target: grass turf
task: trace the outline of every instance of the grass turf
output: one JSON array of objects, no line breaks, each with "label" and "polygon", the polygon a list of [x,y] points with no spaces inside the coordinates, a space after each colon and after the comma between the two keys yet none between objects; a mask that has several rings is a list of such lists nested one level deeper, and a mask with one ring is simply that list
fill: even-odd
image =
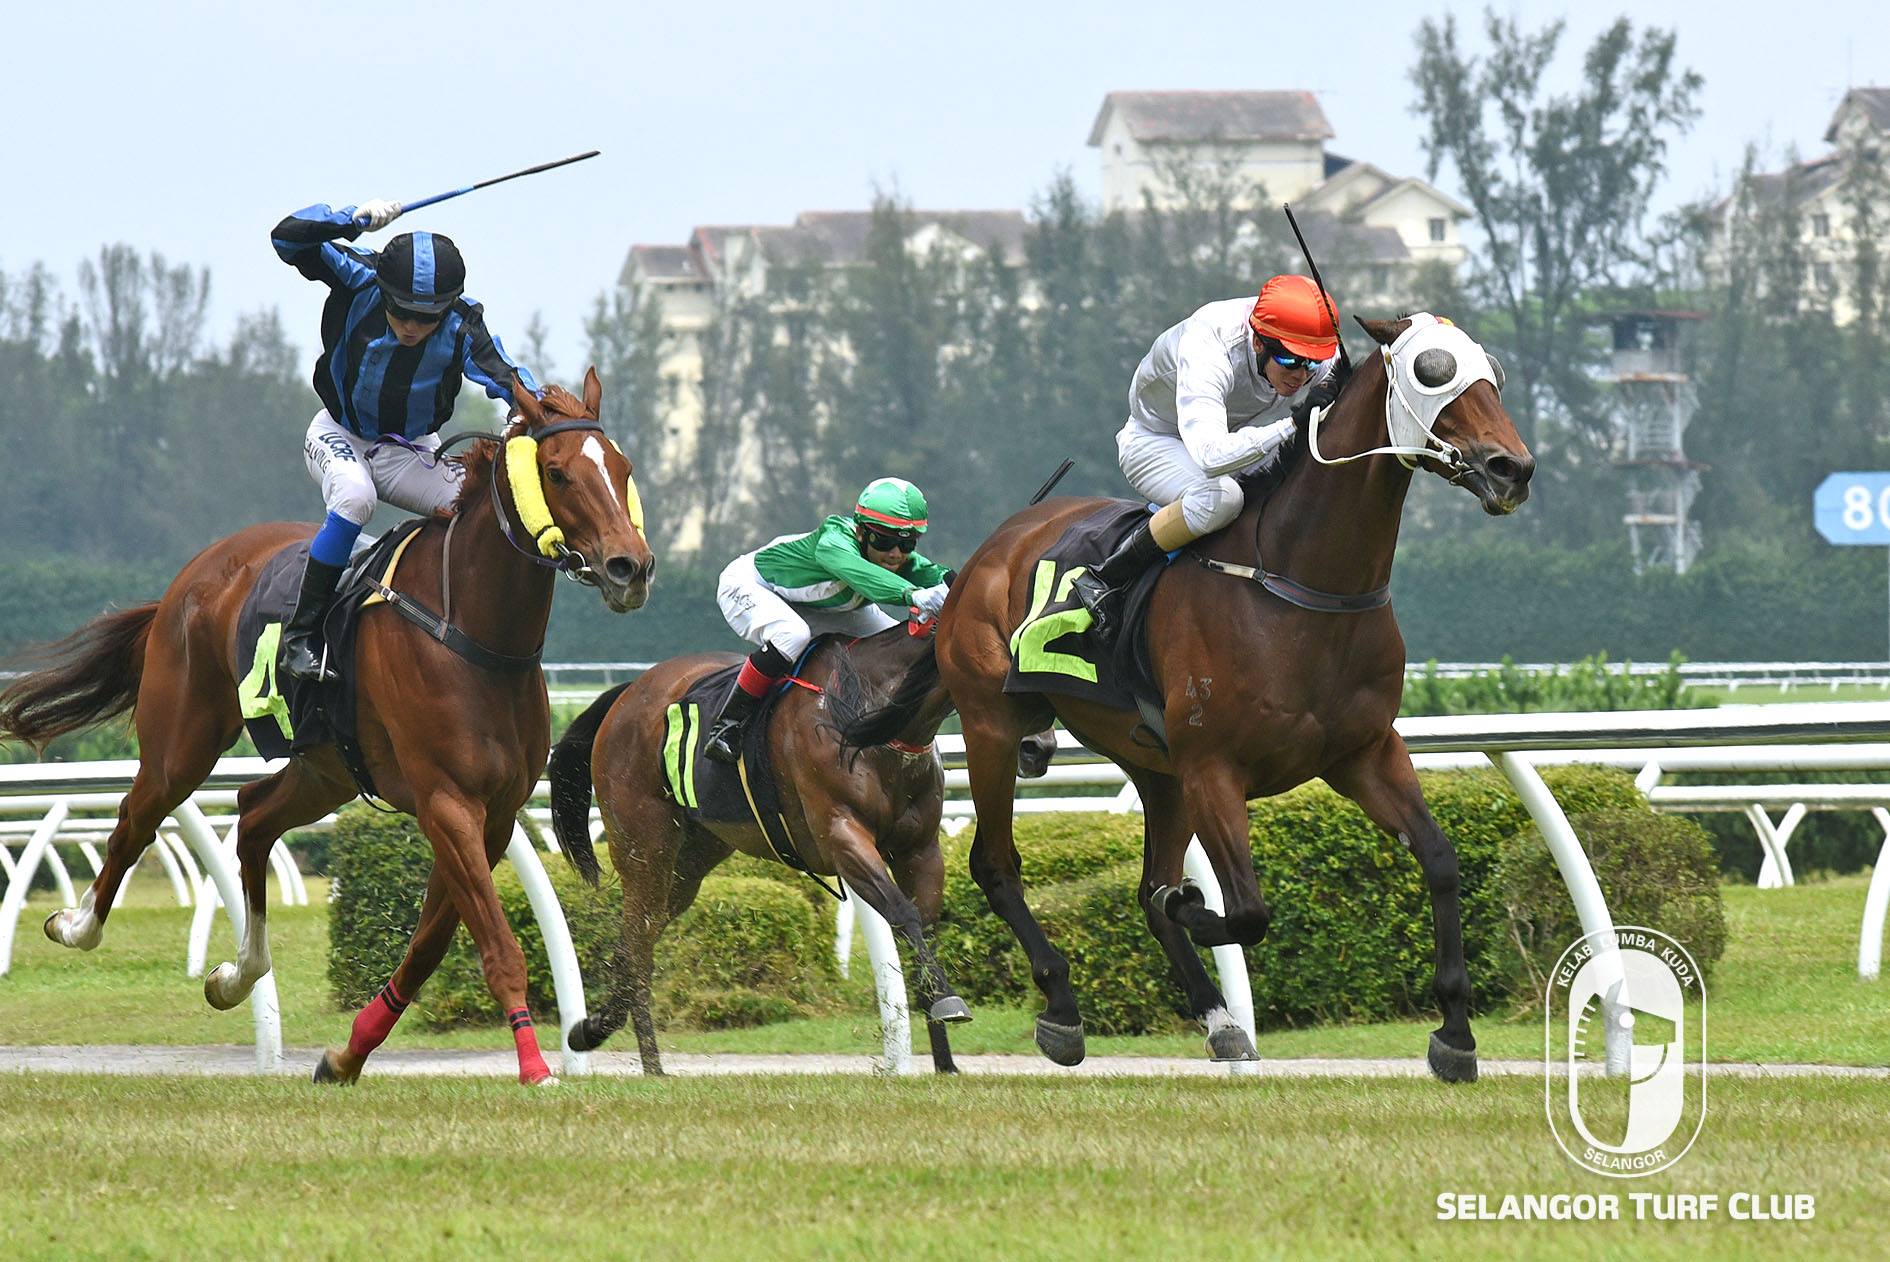
[{"label": "grass turf", "polygon": [[[1883,1064],[1890,1060],[1890,981],[1861,983],[1854,974],[1858,927],[1868,876],[1861,874],[1774,890],[1727,886],[1728,952],[1709,981],[1709,1054],[1716,1060]],[[200,982],[182,973],[189,915],[170,902],[162,877],[140,876],[132,902],[112,915],[103,946],[91,953],[73,952],[47,941],[37,926],[56,903],[48,894],[37,895],[22,918],[11,975],[0,979],[0,1044],[33,1045],[101,1043],[208,1044],[249,1042],[254,1032],[248,1005],[220,1014],[203,1003]],[[342,1042],[353,1014],[336,1009],[327,992],[324,888],[311,882],[311,908],[270,907],[270,934],[286,1045],[316,1046]],[[880,1042],[869,967],[859,946],[841,1011],[814,1019],[725,1031],[666,1030],[663,1046],[683,1052],[877,1052]],[[1262,1057],[1414,1057],[1422,1054],[1433,1020],[1260,1031]],[[957,1051],[1034,1053],[1032,1011],[978,1005],[973,1022],[952,1032]],[[1541,1021],[1496,1013],[1478,1017],[1474,1027],[1484,1056],[1531,1058],[1541,1055]],[[397,1028],[391,1046],[501,1048],[510,1043],[502,1028],[429,1031],[410,1023]],[[1203,1055],[1200,1036],[1182,1033],[1090,1040],[1090,1054]],[[226,922],[219,919],[211,940],[210,963],[234,957]],[[555,1013],[539,1013],[547,1031],[555,1027]],[[634,1043],[622,1035],[609,1046],[629,1049]]]},{"label": "grass turf", "polygon": [[[358,1090],[321,1090],[294,1081],[22,1077],[0,1091],[0,1166],[9,1172],[0,1256],[242,1256],[454,1258],[489,1254],[654,1257],[1173,1257],[1178,1250],[1238,1257],[1701,1257],[1881,1257],[1880,1213],[1890,1196],[1880,1137],[1890,1086],[1882,1081],[1716,1081],[1702,1137],[1671,1173],[1622,1184],[1574,1169],[1549,1138],[1538,1080],[1506,1078],[1457,1089],[1426,1081],[773,1079],[599,1080],[539,1093],[496,1081],[365,1080]],[[1437,1196],[1443,1193],[1616,1193],[1622,1222],[1437,1222]],[[1813,1193],[1817,1214],[1808,1222],[1736,1222],[1726,1215],[1726,1198],[1737,1192]],[[1708,1222],[1637,1221],[1627,1192],[1715,1192],[1721,1211]]]}]

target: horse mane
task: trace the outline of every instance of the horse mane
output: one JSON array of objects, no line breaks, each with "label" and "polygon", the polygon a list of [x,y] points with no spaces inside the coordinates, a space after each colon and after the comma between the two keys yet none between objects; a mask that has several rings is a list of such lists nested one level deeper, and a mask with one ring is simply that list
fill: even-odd
[{"label": "horse mane", "polygon": [[920,654],[891,679],[870,679],[873,668],[883,664],[912,639],[904,622],[850,645],[834,644],[832,677],[825,683],[829,717],[822,720],[822,726],[832,731],[855,758],[865,749],[894,739],[913,719],[940,682],[935,637],[925,636]]},{"label": "horse mane", "polygon": [[[477,501],[479,495],[485,492],[499,453],[499,444],[488,439],[474,442],[466,453],[459,458],[464,475],[462,488],[452,505],[437,515],[447,519],[457,515]],[[580,399],[562,386],[552,384],[544,387],[539,402],[551,420],[593,419]],[[521,418],[515,409],[508,417],[505,431],[508,435]]]}]

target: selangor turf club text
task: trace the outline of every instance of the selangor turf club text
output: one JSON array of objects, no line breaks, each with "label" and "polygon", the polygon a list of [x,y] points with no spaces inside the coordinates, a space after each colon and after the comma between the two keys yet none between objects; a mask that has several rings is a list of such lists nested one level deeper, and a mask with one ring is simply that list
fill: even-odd
[{"label": "selangor turf club text", "polygon": [[[1437,1218],[1443,1221],[1498,1221],[1511,1220],[1578,1221],[1622,1219],[1623,1194],[1508,1194],[1496,1198],[1480,1193],[1443,1193],[1436,1196]],[[1630,1216],[1638,1220],[1673,1221],[1705,1220],[1721,1215],[1722,1197],[1714,1193],[1655,1193],[1637,1192],[1624,1194],[1630,1205]],[[1795,1194],[1738,1192],[1722,1200],[1725,1216],[1738,1221],[1807,1221],[1816,1216],[1815,1195],[1806,1193]]]}]

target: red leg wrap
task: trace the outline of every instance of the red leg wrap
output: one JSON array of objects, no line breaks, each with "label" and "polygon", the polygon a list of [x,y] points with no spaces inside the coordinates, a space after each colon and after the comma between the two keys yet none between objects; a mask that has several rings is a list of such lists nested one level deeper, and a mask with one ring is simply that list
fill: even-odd
[{"label": "red leg wrap", "polygon": [[532,1085],[550,1076],[551,1072],[539,1049],[532,1020],[527,1009],[519,1007],[508,1014],[515,1038],[519,1063],[519,1077],[522,1084]]},{"label": "red leg wrap", "polygon": [[348,1049],[352,1056],[365,1057],[378,1047],[386,1038],[408,1005],[408,1001],[400,997],[390,980],[378,995],[359,1012],[353,1024]]}]

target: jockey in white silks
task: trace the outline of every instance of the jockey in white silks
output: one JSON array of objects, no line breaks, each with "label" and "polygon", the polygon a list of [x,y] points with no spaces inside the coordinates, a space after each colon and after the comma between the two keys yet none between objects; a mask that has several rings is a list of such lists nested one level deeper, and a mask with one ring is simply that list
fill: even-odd
[{"label": "jockey in white silks", "polygon": [[1337,393],[1338,314],[1312,280],[1295,274],[1270,278],[1256,297],[1209,303],[1159,336],[1137,368],[1129,393],[1129,416],[1116,437],[1121,468],[1136,492],[1158,507],[1106,560],[1076,579],[1075,593],[1094,618],[1097,635],[1107,637],[1124,589],[1159,558],[1231,523],[1240,513],[1244,498],[1236,477],[1259,468],[1295,436],[1295,411],[1330,404]]}]

